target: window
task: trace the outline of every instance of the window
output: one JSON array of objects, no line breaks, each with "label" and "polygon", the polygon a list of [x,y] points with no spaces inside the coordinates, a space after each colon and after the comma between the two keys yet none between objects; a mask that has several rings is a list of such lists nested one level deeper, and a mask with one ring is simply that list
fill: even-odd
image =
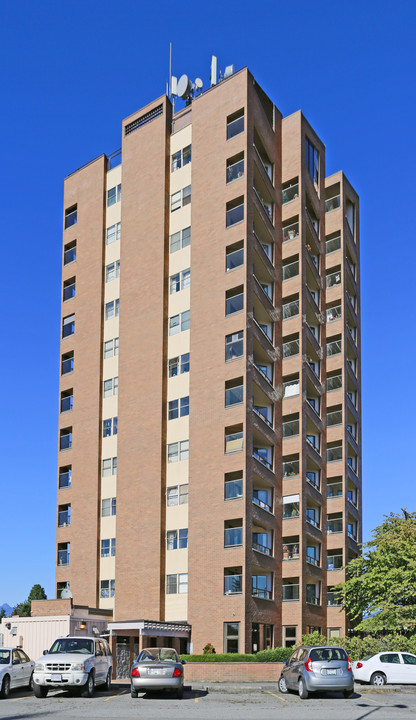
[{"label": "window", "polygon": [[188,459],[189,455],[189,440],[186,440],[169,444],[168,445],[168,463],[177,462],[180,460]]},{"label": "window", "polygon": [[226,228],[231,227],[236,224],[242,222],[244,219],[244,200],[243,195],[231,201],[226,203]]},{"label": "window", "polygon": [[319,181],[319,155],[318,151],[314,146],[309,140],[308,138],[305,138],[305,159],[307,168],[309,172],[311,178],[313,182],[317,185]]},{"label": "window", "polygon": [[244,243],[245,242],[241,241],[234,244],[230,245],[226,248],[226,273],[244,264]]},{"label": "window", "polygon": [[190,286],[190,268],[170,276],[170,294],[174,294]]},{"label": "window", "polygon": [[65,210],[65,229],[69,228],[77,223],[77,206],[76,204]]},{"label": "window", "polygon": [[180,417],[189,416],[189,396],[184,397],[176,400],[169,401],[168,406],[168,420],[177,419],[180,415]]},{"label": "window", "polygon": [[176,506],[179,504],[188,504],[188,484],[184,484],[184,485],[168,487],[166,491],[167,503],[168,507]]},{"label": "window", "polygon": [[242,311],[244,307],[244,290],[242,285],[226,291],[225,311],[225,315],[228,316]]},{"label": "window", "polygon": [[70,315],[63,318],[62,327],[62,337],[64,338],[74,334],[75,330],[75,313]]},{"label": "window", "polygon": [[103,459],[102,464],[102,475],[103,477],[107,476],[116,475],[117,471],[117,457],[115,457],[111,458]]},{"label": "window", "polygon": [[236,472],[225,473],[224,484],[224,500],[229,500],[238,498],[242,497],[243,493],[243,475],[242,471],[236,471]]},{"label": "window", "polygon": [[113,395],[118,395],[118,377],[117,377],[103,381],[103,397],[105,398],[110,397]]},{"label": "window", "polygon": [[188,592],[188,573],[184,574],[175,574],[166,576],[166,594],[175,594],[179,593],[182,594]]},{"label": "window", "polygon": [[282,277],[283,281],[288,280],[299,275],[299,261],[298,256],[293,256],[295,257],[287,259],[282,265]]},{"label": "window", "polygon": [[73,409],[73,389],[68,389],[70,390],[62,391],[61,393],[60,408],[60,412],[62,413],[70,411]]},{"label": "window", "polygon": [[114,597],[115,593],[115,581],[116,580],[113,579],[109,580],[102,580],[100,584],[100,597],[103,598],[107,598]]},{"label": "window", "polygon": [[110,557],[115,557],[116,551],[116,541],[115,537],[110,539],[105,539],[101,540],[101,558]]},{"label": "window", "polygon": [[227,184],[244,176],[244,153],[240,151],[240,153],[228,159],[226,163],[226,182]]},{"label": "window", "polygon": [[104,517],[112,516],[116,515],[116,497],[111,497],[113,498],[108,498],[102,499],[101,508],[101,516]]},{"label": "window", "polygon": [[108,227],[106,233],[106,244],[108,245],[118,240],[120,240],[121,234],[121,222],[120,222]]},{"label": "window", "polygon": [[244,378],[240,377],[235,379],[229,380],[225,382],[225,407],[230,407],[239,404],[243,403],[244,389],[243,383],[243,379]]},{"label": "window", "polygon": [[103,437],[106,437],[117,434],[118,419],[119,418],[116,417],[112,418],[103,420]]},{"label": "window", "polygon": [[73,277],[69,279],[64,281],[63,286],[63,300],[64,302],[75,297],[75,277]]},{"label": "window", "polygon": [[190,353],[185,353],[184,355],[175,357],[170,359],[168,363],[168,371],[169,377],[175,377],[181,374],[189,372],[190,362]]},{"label": "window", "polygon": [[173,400],[168,402],[168,420],[176,419],[179,417],[178,404],[178,400]]},{"label": "window", "polygon": [[69,565],[70,563],[70,542],[64,543],[58,543],[57,562],[58,566]]},{"label": "window", "polygon": [[184,311],[186,312],[181,313],[181,331],[189,330],[190,326],[190,310]]},{"label": "window", "polygon": [[186,549],[188,546],[188,528],[184,528],[179,530],[179,549]]},{"label": "window", "polygon": [[69,589],[70,585],[69,581],[63,581],[57,583],[56,596],[57,600],[63,596],[61,594],[64,589]]},{"label": "window", "polygon": [[58,527],[66,527],[70,525],[71,519],[71,504],[66,504],[64,505],[58,505]]},{"label": "window", "polygon": [[228,362],[244,355],[244,335],[243,331],[239,331],[239,332],[228,335],[225,338],[225,361]]},{"label": "window", "polygon": [[68,466],[61,466],[59,469],[59,489],[68,488],[66,487],[71,487],[72,471],[72,466],[70,465]]},{"label": "window", "polygon": [[64,375],[73,372],[74,368],[74,353],[75,352],[71,351],[66,353],[61,356],[61,375]]},{"label": "window", "polygon": [[234,567],[224,568],[224,595],[231,595],[242,594],[243,587],[242,578],[242,567],[240,566],[238,567]]},{"label": "window", "polygon": [[182,206],[185,206],[191,203],[191,185],[189,185],[182,190]]},{"label": "window", "polygon": [[105,341],[104,344],[104,359],[107,359],[111,357],[115,356],[119,354],[119,339],[118,337],[111,340]]},{"label": "window", "polygon": [[180,415],[181,417],[190,415],[189,414],[189,396],[186,396],[180,399]]},{"label": "window", "polygon": [[107,191],[107,207],[109,207],[114,204],[115,204],[121,200],[121,184],[116,185],[118,186],[112,188]]},{"label": "window", "polygon": [[177,170],[191,162],[191,145],[189,145],[184,148],[172,154],[171,161],[171,171],[173,172]]},{"label": "window", "polygon": [[227,129],[226,136],[228,140],[241,133],[244,132],[244,107],[227,117]]},{"label": "window", "polygon": [[120,276],[120,260],[116,260],[118,261],[111,263],[106,266],[105,277],[105,282],[109,282]]},{"label": "window", "polygon": [[231,622],[229,623],[224,623],[224,653],[238,653],[239,651],[240,622]]},{"label": "window", "polygon": [[296,645],[297,637],[297,626],[283,626],[283,647],[292,647]]},{"label": "window", "polygon": [[72,447],[72,427],[68,427],[70,428],[65,428],[60,430],[60,450],[64,450],[71,449]]},{"label": "window", "polygon": [[241,546],[243,542],[243,534],[242,519],[238,519],[234,520],[228,520],[224,522],[224,548],[230,547]]},{"label": "window", "polygon": [[167,551],[177,549],[177,530],[171,530],[166,532],[166,547]]},{"label": "window", "polygon": [[76,260],[76,240],[64,245],[64,265],[68,265]]},{"label": "window", "polygon": [[105,304],[105,320],[108,320],[119,316],[119,299],[116,299]]},{"label": "window", "polygon": [[181,190],[176,192],[171,195],[171,213],[178,209],[187,205],[191,202],[191,184]]},{"label": "window", "polygon": [[299,500],[299,494],[292,495],[283,497],[283,519],[298,518],[299,516],[299,509],[300,505]]},{"label": "window", "polygon": [[173,335],[185,330],[189,329],[190,325],[190,311],[188,310],[180,314],[173,316],[169,319],[169,335]]},{"label": "window", "polygon": [[175,233],[170,236],[170,252],[172,253],[177,251],[190,245],[191,237],[191,228],[187,227],[182,230]]}]

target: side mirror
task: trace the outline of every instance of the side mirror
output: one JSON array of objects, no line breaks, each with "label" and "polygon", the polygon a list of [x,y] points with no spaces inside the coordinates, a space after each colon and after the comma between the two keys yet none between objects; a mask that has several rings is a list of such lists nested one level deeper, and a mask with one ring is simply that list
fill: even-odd
[{"label": "side mirror", "polygon": [[188,662],[185,660],[183,660],[181,661],[182,665],[184,665]]},{"label": "side mirror", "polygon": [[102,656],[103,656],[103,652],[101,650],[97,650],[95,654],[97,657]]},{"label": "side mirror", "polygon": [[48,654],[48,650],[44,650],[43,653],[43,655],[47,655]]},{"label": "side mirror", "polygon": [[288,660],[284,660],[283,663],[285,666],[288,665]]}]

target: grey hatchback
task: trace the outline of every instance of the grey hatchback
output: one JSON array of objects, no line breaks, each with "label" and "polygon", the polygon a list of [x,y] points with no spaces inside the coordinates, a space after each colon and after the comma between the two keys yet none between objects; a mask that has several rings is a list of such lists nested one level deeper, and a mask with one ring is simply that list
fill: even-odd
[{"label": "grey hatchback", "polygon": [[285,693],[290,689],[297,690],[301,699],[307,699],[311,692],[342,692],[347,699],[353,695],[354,687],[354,681],[351,664],[345,650],[341,647],[325,646],[300,646],[294,650],[282,671],[278,684],[280,692]]}]

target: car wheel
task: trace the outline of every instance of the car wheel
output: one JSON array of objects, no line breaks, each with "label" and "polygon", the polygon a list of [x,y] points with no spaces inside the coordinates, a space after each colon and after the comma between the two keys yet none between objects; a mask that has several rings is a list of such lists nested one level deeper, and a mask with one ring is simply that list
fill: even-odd
[{"label": "car wheel", "polygon": [[384,674],[380,672],[376,672],[371,676],[370,683],[373,685],[378,686],[382,686],[386,684],[386,678]]},{"label": "car wheel", "polygon": [[352,690],[347,690],[342,694],[344,694],[344,698],[347,699],[351,698],[354,694],[354,691]]},{"label": "car wheel", "polygon": [[137,698],[138,696],[138,692],[134,687],[132,683],[131,684],[131,697],[133,698]]},{"label": "car wheel", "polygon": [[281,676],[278,682],[278,688],[281,693],[288,693],[288,690],[284,676]]},{"label": "car wheel", "polygon": [[177,689],[176,696],[178,700],[182,700],[183,698],[183,687],[181,687]]},{"label": "car wheel", "polygon": [[302,699],[307,699],[309,694],[305,684],[302,678],[300,678],[298,682],[298,687],[299,697]]},{"label": "car wheel", "polygon": [[33,676],[33,672],[32,671],[28,685],[29,690],[33,690],[34,684]]},{"label": "car wheel", "polygon": [[82,697],[87,698],[92,698],[94,694],[94,676],[93,672],[91,672],[88,677],[87,681],[83,687],[81,693]]},{"label": "car wheel", "polygon": [[103,686],[104,690],[109,691],[111,690],[111,683],[112,675],[112,671],[110,668],[107,674],[106,680]]},{"label": "car wheel", "polygon": [[38,698],[44,698],[47,696],[48,692],[48,688],[44,686],[37,685],[35,682],[33,686],[34,695]]},{"label": "car wheel", "polygon": [[6,674],[3,679],[3,680],[0,691],[0,697],[4,699],[8,697],[10,693],[10,677]]}]

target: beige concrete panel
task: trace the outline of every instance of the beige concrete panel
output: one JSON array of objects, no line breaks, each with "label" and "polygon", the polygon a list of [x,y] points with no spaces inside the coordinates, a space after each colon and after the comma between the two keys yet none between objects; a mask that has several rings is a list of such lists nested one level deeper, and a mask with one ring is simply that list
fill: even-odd
[{"label": "beige concrete panel", "polygon": [[165,621],[169,622],[178,621],[187,621],[188,609],[188,595],[186,594],[165,595]]},{"label": "beige concrete panel", "polygon": [[[115,598],[113,597],[111,598],[100,598],[99,601],[99,608],[102,609],[109,609],[113,610],[115,606]],[[110,579],[114,579],[112,578],[107,578]]]},{"label": "beige concrete panel", "polygon": [[106,176],[106,190],[110,189],[115,186],[116,186],[122,182],[122,165],[121,163],[112,169],[107,171]]},{"label": "beige concrete panel", "polygon": [[[100,558],[100,580],[115,579],[115,557],[109,557],[107,558]],[[103,539],[107,539],[111,536],[103,536],[102,540]]]},{"label": "beige concrete panel", "polygon": [[171,400],[188,395],[189,395],[189,377],[190,373],[183,373],[176,376],[168,379],[168,388],[167,397],[168,401]]},{"label": "beige concrete panel", "polygon": [[119,317],[115,317],[117,318],[112,318],[104,322],[104,326],[103,335],[104,333],[103,341],[109,340],[119,336]]},{"label": "beige concrete panel", "polygon": [[[191,211],[192,199],[190,204],[176,210],[172,213],[170,213],[169,226],[169,233],[170,235],[182,229],[191,225]],[[185,183],[183,187],[187,187]],[[170,204],[170,197],[169,202]]]},{"label": "beige concrete panel", "polygon": [[100,538],[111,538],[116,537],[116,516],[113,516],[109,516],[101,517],[100,528]]},{"label": "beige concrete panel", "polygon": [[181,439],[185,439],[189,438],[189,416],[185,416],[172,420],[167,421],[167,443],[175,442],[178,437]]},{"label": "beige concrete panel", "polygon": [[[191,289],[187,288],[176,293],[169,295],[168,312],[170,317],[172,316],[190,309],[190,290]],[[192,282],[192,270],[191,272],[191,284]],[[189,266],[181,268],[184,270]]]},{"label": "beige concrete panel", "polygon": [[[190,330],[185,330],[185,331],[177,333],[168,337],[168,358],[175,357],[190,351]],[[191,317],[191,324],[192,322],[192,315]]]},{"label": "beige concrete panel", "polygon": [[[118,202],[106,208],[106,228],[107,228],[121,221],[121,202]],[[110,244],[115,244],[114,242]]]},{"label": "beige concrete panel", "polygon": [[[170,151],[171,155],[179,150],[180,150],[192,143],[192,126],[191,124],[179,131],[171,135],[170,144]],[[176,173],[170,173],[173,175]],[[174,172],[179,172],[178,170]]]},{"label": "beige concrete panel", "polygon": [[[188,573],[188,549],[177,549],[175,550],[168,550],[166,553],[166,575],[176,573]],[[173,529],[179,529],[178,527]]]},{"label": "beige concrete panel", "polygon": [[[108,437],[102,438],[102,458],[106,458],[113,457],[117,456],[117,441],[118,435],[113,435]],[[102,418],[105,419],[107,418]]]},{"label": "beige concrete panel", "polygon": [[[116,475],[107,476],[102,478],[101,483],[101,498],[111,498],[116,496],[116,485],[117,481],[116,479]],[[103,456],[104,458],[107,456]]]},{"label": "beige concrete panel", "polygon": [[[187,528],[188,526],[188,504],[184,504],[180,505],[167,507],[166,512],[166,530],[171,530]],[[179,553],[188,552],[184,550],[178,551],[168,551],[167,556],[174,552],[174,553],[179,552]],[[181,569],[176,572],[183,572]]]},{"label": "beige concrete panel", "polygon": [[[169,486],[187,483],[189,476],[189,460],[185,460],[172,463],[167,463],[167,474],[166,485]],[[176,442],[187,438],[182,437],[171,440],[171,442]]]},{"label": "beige concrete panel", "polygon": [[[115,278],[115,279],[105,283],[104,288],[104,304],[111,301],[119,298],[120,294],[120,278]],[[108,322],[110,321],[105,321]]]},{"label": "beige concrete panel", "polygon": [[[118,361],[119,355],[110,357],[103,361],[103,380],[113,378],[118,376],[118,369],[119,365]],[[111,337],[107,339],[112,339]]]},{"label": "beige concrete panel", "polygon": [[105,246],[105,265],[120,259],[120,252],[121,240],[117,240]]},{"label": "beige concrete panel", "polygon": [[102,407],[102,415],[103,419],[111,417],[117,417],[118,411],[118,396],[112,396],[107,398],[103,398]]},{"label": "beige concrete panel", "polygon": [[[191,245],[169,254],[169,275],[172,275],[185,269],[191,267]],[[191,241],[192,244],[192,238]]]},{"label": "beige concrete panel", "polygon": [[[170,195],[177,191],[181,190],[191,184],[191,170],[192,162],[186,165],[186,166],[175,171],[170,173]],[[174,211],[173,215],[180,211],[178,210]]]}]

